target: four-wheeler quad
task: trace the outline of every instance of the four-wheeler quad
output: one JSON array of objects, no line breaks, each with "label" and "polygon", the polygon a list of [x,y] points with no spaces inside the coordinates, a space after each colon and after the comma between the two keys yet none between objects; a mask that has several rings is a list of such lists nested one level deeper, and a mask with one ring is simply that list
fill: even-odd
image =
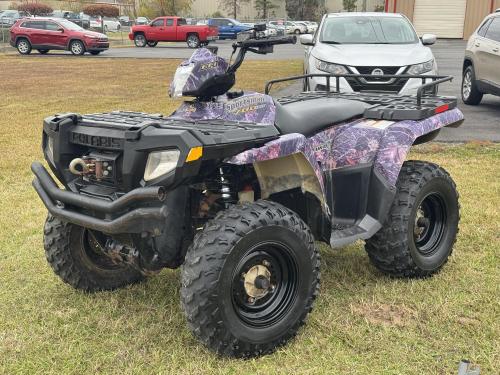
[{"label": "four-wheeler quad", "polygon": [[[252,92],[229,91],[235,82],[235,73],[247,52],[272,53],[274,44],[295,43],[295,37],[258,38],[259,27],[233,45],[238,58],[231,64],[208,49],[199,49],[177,69],[169,94],[195,98],[185,102],[171,116],[121,111],[86,115],[62,114],[46,118],[43,127],[43,151],[49,167],[65,189],[60,189],[41,163],[32,163],[33,185],[49,212],[44,229],[44,244],[47,258],[55,273],[74,288],[90,291],[115,289],[134,283],[164,268],[181,267],[181,303],[191,330],[208,347],[226,356],[250,357],[268,353],[292,338],[305,320],[319,291],[320,257],[314,241],[322,241],[336,248],[362,239],[371,262],[382,272],[399,277],[426,277],[438,271],[449,257],[456,237],[459,218],[459,204],[455,184],[445,169],[425,161],[404,161],[411,146],[432,140],[443,126],[458,126],[463,119],[454,98],[433,96],[435,86],[451,77],[419,76],[423,82],[417,96],[401,96],[388,92],[339,93],[334,84],[341,76],[324,75],[326,92],[305,92],[275,100],[267,95]],[[380,76],[380,80],[402,77]],[[275,81],[266,86],[266,94]],[[284,79],[305,79],[301,76]]]}]

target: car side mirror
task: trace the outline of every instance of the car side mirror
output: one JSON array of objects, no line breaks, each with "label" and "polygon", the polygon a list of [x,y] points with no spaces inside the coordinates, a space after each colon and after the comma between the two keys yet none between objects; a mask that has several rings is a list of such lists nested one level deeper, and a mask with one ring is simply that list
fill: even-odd
[{"label": "car side mirror", "polygon": [[64,33],[65,29],[64,31],[64,28],[58,28],[58,31],[62,33]]},{"label": "car side mirror", "polygon": [[314,46],[313,37],[311,34],[304,34],[300,36],[300,43],[303,45],[310,46]]},{"label": "car side mirror", "polygon": [[421,38],[423,46],[424,45],[431,45],[435,44],[435,43],[437,39],[436,35],[432,34],[423,34]]}]

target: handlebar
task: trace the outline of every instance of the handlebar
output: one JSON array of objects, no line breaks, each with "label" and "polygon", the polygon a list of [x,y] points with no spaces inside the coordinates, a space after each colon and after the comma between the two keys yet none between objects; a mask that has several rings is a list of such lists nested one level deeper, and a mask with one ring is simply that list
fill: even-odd
[{"label": "handlebar", "polygon": [[251,38],[243,41],[239,41],[233,44],[233,55],[236,49],[240,48],[239,52],[235,61],[227,70],[228,73],[235,73],[242,63],[244,59],[246,52],[248,51],[260,54],[265,54],[273,52],[273,46],[281,44],[295,44],[297,40],[296,36],[287,36],[283,37],[275,37],[255,38]]},{"label": "handlebar", "polygon": [[273,37],[257,39],[250,39],[234,43],[235,48],[248,48],[257,47],[270,46],[282,44],[296,44],[297,40],[296,36],[286,36],[282,37]]}]

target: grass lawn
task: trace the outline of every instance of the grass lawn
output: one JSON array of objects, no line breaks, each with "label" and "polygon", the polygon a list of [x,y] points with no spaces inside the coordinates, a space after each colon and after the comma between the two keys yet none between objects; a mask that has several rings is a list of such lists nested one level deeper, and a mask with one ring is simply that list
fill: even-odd
[{"label": "grass lawn", "polygon": [[[416,147],[410,157],[434,161],[445,167],[456,180],[461,197],[462,215],[459,237],[452,257],[439,275],[427,280],[393,280],[383,276],[370,264],[360,242],[336,252],[322,245],[322,278],[321,293],[307,324],[290,344],[272,355],[249,361],[221,359],[205,349],[190,335],[179,305],[179,271],[166,270],[144,283],[118,291],[89,295],[73,290],[54,275],[45,260],[42,245],[42,227],[47,212],[31,187],[30,162],[41,159],[40,138],[43,118],[57,112],[71,111],[84,113],[120,109],[170,113],[178,104],[167,98],[167,85],[178,62],[174,60],[150,60],[55,58],[0,56],[0,250],[0,374],[35,373],[131,373],[212,373],[455,374],[460,360],[466,358],[481,366],[481,374],[499,373],[500,365],[499,252],[500,146],[491,144],[444,145],[434,144]],[[266,79],[299,73],[300,61],[248,61],[241,68],[238,87],[260,91]]]}]

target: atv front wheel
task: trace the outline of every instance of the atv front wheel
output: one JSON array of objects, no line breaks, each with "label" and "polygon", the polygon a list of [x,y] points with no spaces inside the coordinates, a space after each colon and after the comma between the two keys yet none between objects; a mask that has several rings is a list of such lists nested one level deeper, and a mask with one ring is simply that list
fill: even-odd
[{"label": "atv front wheel", "polygon": [[252,357],[269,353],[284,344],[294,336],[310,311],[319,288],[319,256],[310,230],[298,215],[281,205],[270,201],[259,201],[235,206],[220,213],[198,233],[188,251],[182,270],[181,303],[192,331],[208,347],[220,354],[238,357]]},{"label": "atv front wheel", "polygon": [[444,169],[432,163],[417,161],[409,161],[404,163],[397,182],[397,192],[383,228],[367,241],[365,247],[371,261],[382,272],[399,277],[425,277],[433,274],[440,270],[451,254],[458,233],[459,209],[458,195],[454,181]]},{"label": "atv front wheel", "polygon": [[75,288],[90,292],[115,289],[141,281],[144,277],[140,272],[125,264],[114,264],[110,258],[103,254],[100,248],[102,241],[98,241],[97,237],[105,237],[102,233],[91,231],[79,226],[60,220],[49,214],[44,227],[44,245],[46,257],[54,272],[65,282]]}]

